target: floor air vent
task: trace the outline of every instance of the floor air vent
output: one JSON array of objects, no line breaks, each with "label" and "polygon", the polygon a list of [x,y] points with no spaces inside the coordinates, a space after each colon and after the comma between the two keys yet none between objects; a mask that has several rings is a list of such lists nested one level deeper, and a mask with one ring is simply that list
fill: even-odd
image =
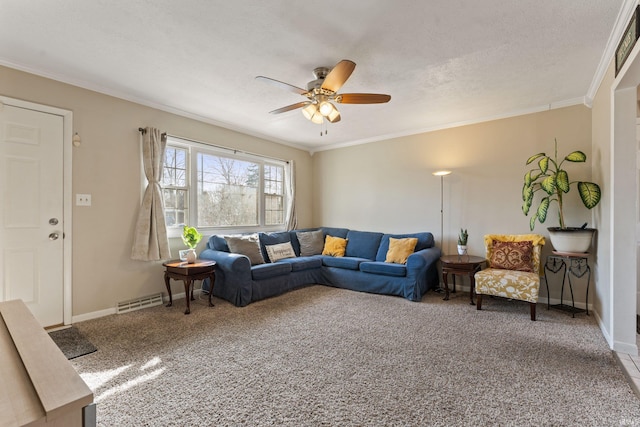
[{"label": "floor air vent", "polygon": [[162,293],[156,294],[127,301],[117,303],[116,313],[120,314],[141,309],[159,305],[163,304]]}]

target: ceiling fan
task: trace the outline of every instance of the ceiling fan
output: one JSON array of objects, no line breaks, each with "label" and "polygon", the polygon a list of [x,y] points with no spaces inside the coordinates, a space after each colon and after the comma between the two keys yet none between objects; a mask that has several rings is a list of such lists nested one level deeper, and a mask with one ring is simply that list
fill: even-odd
[{"label": "ceiling fan", "polygon": [[326,120],[332,123],[340,121],[340,113],[332,102],[347,104],[372,104],[389,102],[392,96],[384,94],[358,93],[351,93],[337,94],[339,90],[350,76],[357,65],[352,61],[344,59],[338,63],[333,68],[323,67],[315,68],[313,72],[315,79],[309,82],[306,90],[280,81],[263,76],[257,76],[256,79],[273,85],[306,97],[309,100],[300,102],[271,111],[270,114],[278,114],[300,108],[304,116],[314,123],[321,124]]}]

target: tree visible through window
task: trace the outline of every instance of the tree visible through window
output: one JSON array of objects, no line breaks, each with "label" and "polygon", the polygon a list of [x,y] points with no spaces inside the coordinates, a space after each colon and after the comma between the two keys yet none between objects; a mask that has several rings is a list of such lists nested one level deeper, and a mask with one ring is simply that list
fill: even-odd
[{"label": "tree visible through window", "polygon": [[198,225],[218,227],[229,226],[254,226],[259,224],[258,208],[259,172],[260,164],[234,159],[198,153],[197,158],[198,219]]},{"label": "tree visible through window", "polygon": [[167,146],[165,150],[165,158],[162,181],[163,195],[165,207],[165,219],[167,227],[179,226],[187,222],[189,213],[188,192],[187,150],[180,148]]},{"label": "tree visible through window", "polygon": [[284,172],[282,167],[265,165],[264,182],[265,188],[264,192],[265,196],[265,224],[267,225],[284,224],[284,190],[283,186],[284,180],[283,174]]},{"label": "tree visible through window", "polygon": [[285,189],[284,162],[279,164],[269,159],[223,154],[218,150],[198,144],[180,144],[178,139],[174,145],[171,140],[166,147],[163,179],[161,185],[163,189],[167,227],[180,227],[187,224],[202,228],[211,227],[242,228],[246,229],[263,226],[283,226],[285,219]]}]

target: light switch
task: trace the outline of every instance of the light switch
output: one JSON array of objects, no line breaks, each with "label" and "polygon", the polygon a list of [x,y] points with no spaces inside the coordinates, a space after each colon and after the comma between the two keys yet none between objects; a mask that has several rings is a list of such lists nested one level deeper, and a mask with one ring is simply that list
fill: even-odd
[{"label": "light switch", "polygon": [[91,194],[76,194],[76,206],[91,206]]}]

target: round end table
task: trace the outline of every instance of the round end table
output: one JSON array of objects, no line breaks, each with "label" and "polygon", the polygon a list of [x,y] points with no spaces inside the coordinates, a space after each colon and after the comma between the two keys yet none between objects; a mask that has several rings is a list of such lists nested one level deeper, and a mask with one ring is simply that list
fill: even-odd
[{"label": "round end table", "polygon": [[486,261],[486,259],[482,257],[470,255],[445,255],[440,258],[442,265],[443,282],[444,286],[445,294],[444,300],[449,300],[448,274],[453,274],[453,288],[452,293],[456,293],[455,275],[468,276],[470,279],[470,304],[475,305],[473,298],[475,291],[475,273],[481,270],[483,265]]}]

